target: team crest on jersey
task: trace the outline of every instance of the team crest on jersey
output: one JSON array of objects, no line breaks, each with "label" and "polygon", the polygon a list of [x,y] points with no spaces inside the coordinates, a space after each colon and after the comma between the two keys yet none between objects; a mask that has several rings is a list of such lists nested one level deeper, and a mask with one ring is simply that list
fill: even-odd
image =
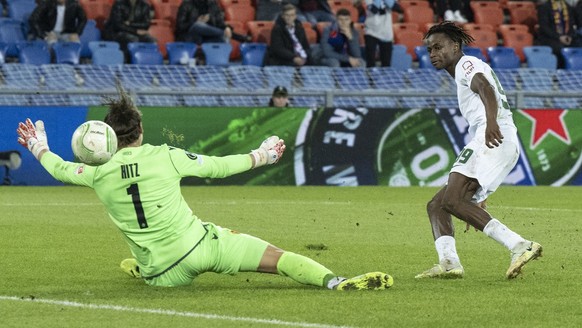
[{"label": "team crest on jersey", "polygon": [[462,64],[462,68],[463,68],[465,72],[465,76],[468,76],[473,71],[474,67],[473,63],[470,61],[466,61]]},{"label": "team crest on jersey", "polygon": [[79,175],[83,173],[84,171],[84,165],[80,165],[76,170],[75,174]]},{"label": "team crest on jersey", "polygon": [[196,154],[186,151],[185,152],[186,156],[190,159],[192,160],[196,160],[198,158]]}]

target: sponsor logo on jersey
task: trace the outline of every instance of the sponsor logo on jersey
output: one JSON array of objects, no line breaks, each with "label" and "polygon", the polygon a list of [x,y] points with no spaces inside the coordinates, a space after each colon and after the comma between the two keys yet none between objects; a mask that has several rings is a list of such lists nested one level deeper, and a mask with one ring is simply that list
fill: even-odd
[{"label": "sponsor logo on jersey", "polygon": [[75,174],[79,175],[83,173],[84,169],[84,165],[80,165],[75,172]]},{"label": "sponsor logo on jersey", "polygon": [[467,76],[471,74],[474,68],[474,66],[472,62],[468,60],[464,62],[463,61],[462,68],[463,68],[465,72],[465,76]]},{"label": "sponsor logo on jersey", "polygon": [[190,159],[192,160],[196,160],[198,158],[196,154],[186,151],[185,152],[186,156]]}]

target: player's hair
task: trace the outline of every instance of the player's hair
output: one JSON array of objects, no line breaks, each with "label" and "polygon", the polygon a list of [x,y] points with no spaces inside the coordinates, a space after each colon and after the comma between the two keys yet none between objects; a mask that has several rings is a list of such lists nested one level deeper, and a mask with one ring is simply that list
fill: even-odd
[{"label": "player's hair", "polygon": [[142,113],[134,104],[129,94],[124,89],[118,81],[117,83],[118,98],[106,97],[104,98],[103,105],[108,106],[109,108],[104,120],[104,122],[111,126],[117,135],[118,144],[118,148],[123,148],[136,141],[139,137],[142,131],[141,130]]},{"label": "player's hair", "polygon": [[459,46],[468,45],[476,40],[470,35],[467,32],[463,27],[457,25],[453,22],[449,21],[444,21],[440,23],[435,25],[434,25],[428,30],[423,39],[424,41],[433,34],[442,33],[446,35],[454,42],[459,44]]}]

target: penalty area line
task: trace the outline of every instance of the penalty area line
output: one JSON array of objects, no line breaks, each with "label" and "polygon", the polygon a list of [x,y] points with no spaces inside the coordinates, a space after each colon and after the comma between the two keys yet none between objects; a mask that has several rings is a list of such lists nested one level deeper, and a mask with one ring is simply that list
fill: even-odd
[{"label": "penalty area line", "polygon": [[81,303],[77,302],[37,298],[0,295],[0,301],[26,302],[31,303],[37,303],[94,310],[106,310],[123,312],[151,314],[158,315],[182,317],[197,318],[212,320],[220,320],[236,322],[246,322],[260,324],[265,324],[281,326],[317,328],[349,328],[349,326],[339,326],[315,323],[285,321],[273,319],[267,319],[247,317],[241,317],[222,315],[181,311],[159,309],[141,308],[115,305],[101,304]]}]

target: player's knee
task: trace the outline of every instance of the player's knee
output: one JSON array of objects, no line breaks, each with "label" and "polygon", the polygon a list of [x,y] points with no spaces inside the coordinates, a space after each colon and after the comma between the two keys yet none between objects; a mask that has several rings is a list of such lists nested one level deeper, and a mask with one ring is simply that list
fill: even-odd
[{"label": "player's knee", "polygon": [[428,202],[426,208],[428,214],[433,213],[441,209],[441,206],[440,201],[438,201],[434,198]]},{"label": "player's knee", "polygon": [[459,200],[458,199],[448,198],[444,198],[441,203],[440,206],[443,210],[451,214],[453,214],[457,213],[457,210],[460,204]]}]

